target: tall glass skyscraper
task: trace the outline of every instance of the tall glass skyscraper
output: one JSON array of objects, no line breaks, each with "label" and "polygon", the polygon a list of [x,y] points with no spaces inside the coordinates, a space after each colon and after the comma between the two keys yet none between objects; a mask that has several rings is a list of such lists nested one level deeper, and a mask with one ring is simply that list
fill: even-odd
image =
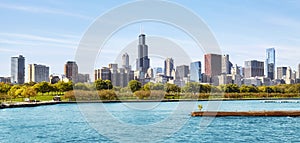
[{"label": "tall glass skyscraper", "polygon": [[23,84],[25,81],[25,58],[21,55],[18,56],[20,57],[11,57],[11,82],[15,84]]},{"label": "tall glass skyscraper", "polygon": [[201,62],[199,61],[195,61],[197,62],[192,62],[190,65],[190,81],[193,82],[200,82],[202,81],[201,70]]},{"label": "tall glass skyscraper", "polygon": [[266,77],[271,78],[269,79],[274,79],[275,77],[275,49],[273,48],[270,48],[266,49],[266,54],[265,69],[265,73]]},{"label": "tall glass skyscraper", "polygon": [[148,57],[148,47],[145,42],[146,40],[146,35],[144,34],[140,34],[139,37],[138,54],[138,56],[136,68],[139,71],[143,71],[141,72],[147,73],[147,71],[150,66],[150,59]]}]

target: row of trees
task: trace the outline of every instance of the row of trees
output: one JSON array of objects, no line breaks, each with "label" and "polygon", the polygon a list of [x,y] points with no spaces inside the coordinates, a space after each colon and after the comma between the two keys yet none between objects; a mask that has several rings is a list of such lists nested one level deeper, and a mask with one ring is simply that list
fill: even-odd
[{"label": "row of trees", "polygon": [[235,84],[231,84],[216,86],[211,85],[207,84],[202,84],[194,82],[187,83],[186,85],[181,88],[174,84],[170,84],[168,83],[164,85],[160,83],[153,83],[149,82],[143,86],[142,87],[140,82],[134,80],[129,82],[129,86],[132,92],[134,92],[139,90],[143,90],[147,91],[152,90],[163,90],[169,93],[173,92],[178,93],[178,92],[185,93],[218,93],[222,92],[229,93],[300,93],[300,84],[292,84],[290,85],[286,84],[282,85],[266,86],[252,86],[243,85],[239,86]]},{"label": "row of trees", "polygon": [[[203,94],[200,96],[206,96],[211,93],[222,93],[220,92],[230,93],[279,93],[277,94],[291,93],[295,94],[300,93],[300,84],[286,85],[262,86],[257,87],[244,85],[240,86],[233,84],[224,85],[218,86],[214,86],[207,84],[202,84],[193,82],[187,83],[184,87],[180,87],[174,84],[166,83],[168,84],[154,83],[149,82],[143,86],[139,81],[133,80],[128,83],[128,86],[123,88],[119,87],[114,87],[110,80],[103,80],[99,79],[101,80],[96,80],[93,84],[89,84],[79,83],[74,84],[71,82],[59,82],[55,84],[51,84],[47,82],[34,83],[32,82],[21,85],[14,85],[10,84],[0,83],[0,98],[2,99],[22,97],[26,97],[29,98],[35,96],[39,93],[43,94],[51,92],[54,92],[54,94],[64,94],[65,92],[74,90],[81,91],[104,90],[107,91],[100,94],[102,94],[101,98],[106,97],[103,95],[109,93],[108,90],[111,90],[118,93],[119,95],[130,96],[135,96],[141,99],[148,98],[151,96],[158,96],[160,97],[163,92],[166,96],[170,95],[175,96],[173,95],[194,94]],[[158,95],[154,95],[153,92],[157,92]],[[115,96],[111,92],[110,95]]]}]

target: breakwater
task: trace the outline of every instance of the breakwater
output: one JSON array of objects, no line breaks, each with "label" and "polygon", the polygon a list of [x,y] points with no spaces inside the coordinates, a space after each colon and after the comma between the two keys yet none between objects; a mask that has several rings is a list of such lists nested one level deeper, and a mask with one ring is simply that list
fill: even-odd
[{"label": "breakwater", "polygon": [[269,116],[277,117],[284,116],[296,117],[300,116],[300,110],[298,111],[237,111],[233,112],[225,111],[203,111],[193,112],[192,111],[191,116],[195,117],[198,116],[202,117],[201,116],[221,117],[232,116],[266,116],[264,117]]}]

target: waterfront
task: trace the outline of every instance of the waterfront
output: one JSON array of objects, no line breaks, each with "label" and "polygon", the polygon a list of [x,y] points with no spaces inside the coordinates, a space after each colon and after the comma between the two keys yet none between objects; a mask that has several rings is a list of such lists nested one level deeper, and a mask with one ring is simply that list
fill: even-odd
[{"label": "waterfront", "polygon": [[[108,138],[98,134],[96,130],[87,123],[85,118],[80,111],[81,105],[86,107],[93,108],[103,105],[114,117],[127,124],[143,125],[147,125],[159,122],[167,118],[172,113],[179,103],[173,102],[154,102],[150,103],[107,103],[109,104],[93,103],[87,104],[83,103],[79,106],[76,104],[61,104],[28,108],[20,108],[4,109],[0,110],[0,129],[1,131],[0,142],[112,142]],[[190,109],[176,115],[178,120],[174,120],[170,123],[175,125],[185,121],[187,118],[187,122],[183,125],[181,129],[168,137],[162,138],[166,142],[243,142],[295,142],[299,141],[300,118],[286,117],[225,117],[215,118],[211,124],[202,131],[199,125],[203,117],[190,117],[190,111],[194,109]],[[300,102],[280,103],[276,102],[272,103],[265,103],[260,100],[253,100],[251,101],[223,101],[219,110],[224,111],[239,111],[290,110],[299,110]],[[127,128],[128,136],[135,138],[142,138],[145,136],[147,141],[153,141],[154,139],[146,136],[149,133],[130,134],[131,130]],[[133,105],[135,107],[154,107],[153,109],[140,111],[132,109]],[[205,111],[208,101],[202,101],[195,104],[202,104]],[[100,124],[103,126],[110,126],[114,123],[107,122]],[[194,102],[184,102],[188,104],[194,104]],[[211,104],[218,101],[210,101]]]}]

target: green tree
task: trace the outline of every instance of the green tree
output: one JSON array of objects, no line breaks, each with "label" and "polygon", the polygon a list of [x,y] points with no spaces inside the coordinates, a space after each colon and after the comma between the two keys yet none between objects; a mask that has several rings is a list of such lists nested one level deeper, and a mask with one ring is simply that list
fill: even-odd
[{"label": "green tree", "polygon": [[18,96],[16,93],[17,90],[21,88],[21,86],[19,85],[13,85],[7,93],[11,99],[11,100],[14,99]]},{"label": "green tree", "polygon": [[199,93],[200,92],[201,84],[196,82],[190,82],[188,83],[182,88],[183,92],[194,93]]},{"label": "green tree", "polygon": [[200,92],[203,93],[210,93],[212,88],[210,84],[201,84],[200,87]]},{"label": "green tree", "polygon": [[155,83],[153,86],[153,90],[164,90],[164,85],[161,83]]},{"label": "green tree", "polygon": [[240,92],[239,86],[235,84],[228,84],[223,87],[223,91],[227,93],[236,93]]},{"label": "green tree", "polygon": [[79,90],[89,90],[89,89],[86,84],[82,83],[78,82],[80,83],[76,83],[74,86],[74,89]]},{"label": "green tree", "polygon": [[148,91],[153,90],[154,84],[155,83],[149,82],[147,83],[143,86],[143,90]]},{"label": "green tree", "polygon": [[129,90],[130,88],[133,93],[141,89],[142,87],[142,86],[141,82],[140,82],[136,80],[131,80],[128,84]]},{"label": "green tree", "polygon": [[259,91],[257,87],[253,86],[242,85],[240,88],[240,92],[243,93],[257,93]]},{"label": "green tree", "polygon": [[113,86],[110,80],[105,80],[99,79],[94,82],[96,90],[97,89],[98,90],[102,90],[113,89]]},{"label": "green tree", "polygon": [[165,91],[168,93],[176,93],[177,91],[177,93],[181,91],[181,88],[175,84],[172,84],[168,83],[166,84],[165,85]]},{"label": "green tree", "polygon": [[36,90],[32,87],[26,87],[22,88],[22,94],[21,92],[22,97],[25,97],[30,99],[30,97],[33,97],[37,95]]},{"label": "green tree", "polygon": [[63,92],[64,92],[68,91],[73,90],[73,85],[72,81],[66,82],[60,81],[54,84],[54,85],[58,91]]},{"label": "green tree", "polygon": [[0,82],[0,93],[6,93],[10,90],[11,86],[11,85],[6,83]]},{"label": "green tree", "polygon": [[39,83],[38,83],[33,86],[36,91],[41,93],[45,93],[49,92],[53,90],[51,85],[50,84],[50,83],[44,81]]}]

